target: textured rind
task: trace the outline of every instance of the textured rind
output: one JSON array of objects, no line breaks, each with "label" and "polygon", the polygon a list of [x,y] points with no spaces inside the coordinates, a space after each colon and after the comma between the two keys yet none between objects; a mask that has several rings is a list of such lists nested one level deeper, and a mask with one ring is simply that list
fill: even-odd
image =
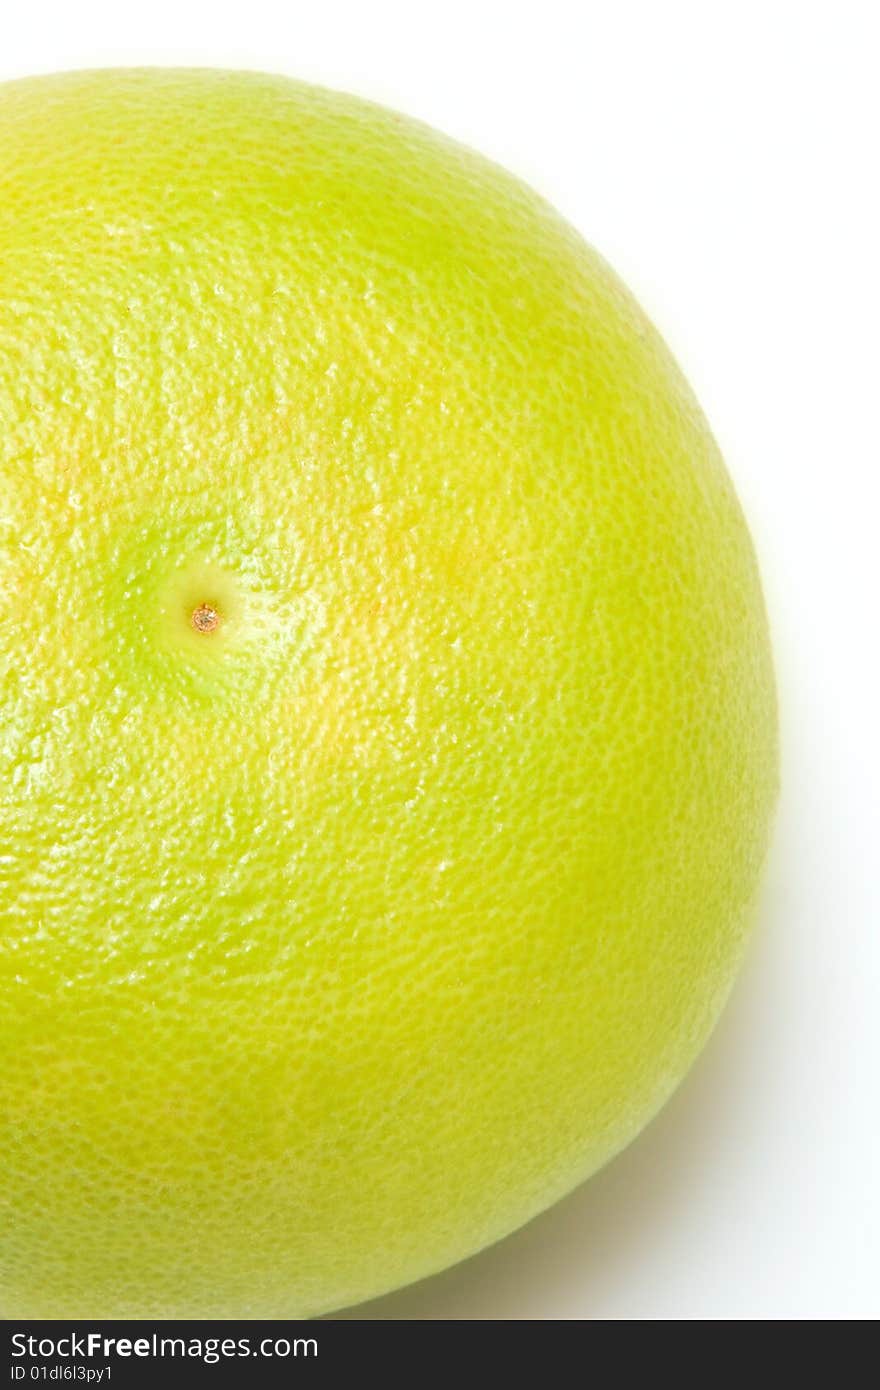
[{"label": "textured rind", "polygon": [[[283,1316],[327,1311],[429,1273],[499,1238],[575,1185],[634,1136],[690,1066],[718,1014],[740,957],[765,850],[777,779],[774,691],[763,603],[748,533],[707,424],[662,341],[609,268],[537,196],[487,162],[394,113],[286,80],[235,73],[124,71],[31,80],[0,87],[0,915],[0,1311],[7,1316]],[[224,628],[207,638],[186,617],[201,599],[225,608]]]}]

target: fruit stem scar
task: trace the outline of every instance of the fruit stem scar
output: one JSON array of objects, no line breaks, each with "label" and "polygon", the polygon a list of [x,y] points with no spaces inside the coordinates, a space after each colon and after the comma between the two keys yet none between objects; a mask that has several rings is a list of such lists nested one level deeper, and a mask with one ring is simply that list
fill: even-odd
[{"label": "fruit stem scar", "polygon": [[203,602],[194,609],[191,616],[191,623],[195,630],[203,635],[212,632],[221,624],[221,614],[211,603]]}]

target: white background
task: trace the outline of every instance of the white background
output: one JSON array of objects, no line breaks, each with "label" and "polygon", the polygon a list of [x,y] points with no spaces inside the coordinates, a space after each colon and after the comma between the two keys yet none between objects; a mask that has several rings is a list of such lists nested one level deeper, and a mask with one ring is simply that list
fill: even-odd
[{"label": "white background", "polygon": [[578,1193],[507,1241],[448,1273],[358,1310],[369,1317],[523,1319],[863,1318],[880,1314],[878,1155],[880,964],[878,753],[878,549],[880,374],[880,158],[880,19],[870,3],[555,2],[260,0],[155,0],[137,6],[92,0],[51,5],[31,2],[5,11],[0,42],[0,79],[63,68],[124,63],[170,63],[268,68],[356,92],[419,116],[510,167],[548,196],[617,267],[659,324],[702,400],[738,485],[761,556],[777,649],[784,737],[784,793],[761,925],[747,967],[710,1047],[671,1105],[633,1147]]}]

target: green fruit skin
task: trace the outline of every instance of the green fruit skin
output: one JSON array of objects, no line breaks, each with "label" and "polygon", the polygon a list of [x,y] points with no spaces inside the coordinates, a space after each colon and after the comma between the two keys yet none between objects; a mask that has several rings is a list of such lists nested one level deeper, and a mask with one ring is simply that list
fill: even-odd
[{"label": "green fruit skin", "polygon": [[[8,1317],[284,1317],[333,1310],[433,1272],[496,1240],[566,1193],[629,1142],[668,1097],[703,1046],[731,985],[751,922],[777,788],[776,711],[766,619],[753,551],[733,490],[703,416],[658,334],[605,263],[536,195],[486,161],[388,110],[279,78],[177,70],[79,73],[0,86],[0,1210],[0,1309]],[[204,601],[224,615],[216,634],[197,633],[190,615]]]}]

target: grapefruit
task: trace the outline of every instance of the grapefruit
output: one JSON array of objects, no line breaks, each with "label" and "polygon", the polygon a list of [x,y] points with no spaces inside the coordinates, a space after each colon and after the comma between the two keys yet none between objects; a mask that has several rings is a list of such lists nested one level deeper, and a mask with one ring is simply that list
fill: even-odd
[{"label": "grapefruit", "polygon": [[285,79],[224,72],[125,69],[13,82],[0,88],[0,914],[0,1310],[8,1317],[281,1317],[330,1311],[433,1272],[498,1239],[571,1189],[631,1140],[667,1098],[702,1048],[730,988],[752,917],[778,779],[774,687],[760,578],[741,510],[704,417],[659,335],[608,266],[538,196],[480,157],[388,110]]}]

